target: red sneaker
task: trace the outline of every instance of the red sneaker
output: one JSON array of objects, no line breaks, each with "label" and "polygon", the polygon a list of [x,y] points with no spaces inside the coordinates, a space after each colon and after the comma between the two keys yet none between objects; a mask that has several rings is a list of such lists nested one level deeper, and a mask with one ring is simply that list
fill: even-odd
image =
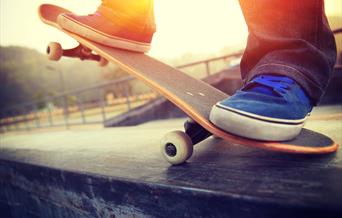
[{"label": "red sneaker", "polygon": [[[80,16],[68,13],[59,15],[57,22],[63,28],[86,38],[104,45],[143,53],[149,51],[152,39],[155,29],[154,21],[150,24],[145,24],[139,20],[133,20],[128,18],[128,15],[119,17],[119,13],[111,15],[112,11],[100,6],[98,11],[96,13],[85,16]],[[116,18],[114,23],[112,17]]]}]

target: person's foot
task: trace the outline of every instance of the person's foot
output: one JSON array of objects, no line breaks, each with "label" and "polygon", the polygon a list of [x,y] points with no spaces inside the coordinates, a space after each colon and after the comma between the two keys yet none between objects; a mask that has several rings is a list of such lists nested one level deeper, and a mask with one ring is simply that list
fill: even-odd
[{"label": "person's foot", "polygon": [[230,133],[241,136],[253,139],[271,141],[283,141],[292,139],[299,134],[307,117],[310,113],[312,109],[312,104],[303,89],[293,80],[286,76],[272,75],[259,75],[246,84],[245,86],[229,98],[219,102],[213,106],[210,115],[210,121],[218,127]]},{"label": "person's foot", "polygon": [[152,38],[155,29],[154,25],[147,25],[138,26],[129,21],[123,19],[119,19],[115,22],[113,22],[109,19],[99,12],[85,16],[78,16],[74,14],[68,13],[63,14],[59,15],[57,21],[60,26],[65,29],[69,31],[77,34],[91,40],[107,46],[119,48],[139,52],[145,52],[149,51]]}]

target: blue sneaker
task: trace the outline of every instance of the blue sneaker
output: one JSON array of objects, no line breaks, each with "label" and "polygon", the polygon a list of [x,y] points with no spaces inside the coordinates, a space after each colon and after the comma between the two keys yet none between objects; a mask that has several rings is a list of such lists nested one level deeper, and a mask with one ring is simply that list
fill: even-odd
[{"label": "blue sneaker", "polygon": [[307,117],[310,113],[312,109],[312,105],[309,98],[300,86],[293,80],[286,76],[272,75],[261,75],[256,77],[249,82],[241,89],[237,91],[234,95],[229,98],[219,102],[213,106],[210,115],[210,121],[218,127],[228,132],[241,136],[253,139],[271,141],[282,141],[291,140],[299,134]]}]

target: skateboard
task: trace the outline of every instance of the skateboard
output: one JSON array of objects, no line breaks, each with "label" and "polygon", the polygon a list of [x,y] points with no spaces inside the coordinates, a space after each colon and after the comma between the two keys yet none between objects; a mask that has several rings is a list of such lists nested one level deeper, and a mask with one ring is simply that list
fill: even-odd
[{"label": "skateboard", "polygon": [[194,78],[145,54],[105,46],[92,41],[63,29],[56,22],[57,16],[62,13],[72,13],[66,9],[54,5],[44,4],[40,6],[38,11],[40,19],[45,23],[65,33],[79,42],[78,46],[71,49],[63,50],[60,44],[55,42],[49,44],[47,50],[49,59],[54,60],[59,60],[62,56],[75,57],[85,60],[91,60],[98,61],[101,66],[106,65],[109,61],[114,63],[158,92],[182,110],[189,116],[189,120],[184,123],[185,131],[175,131],[167,133],[161,140],[161,152],[168,162],[174,165],[181,164],[191,157],[194,145],[202,141],[212,135],[235,144],[243,145],[263,149],[287,153],[315,154],[335,153],[339,145],[327,136],[304,128],[294,140],[283,142],[269,142],[253,140],[234,135],[226,132],[214,126],[209,120],[209,114],[212,107],[215,103],[230,96],[200,80]]}]

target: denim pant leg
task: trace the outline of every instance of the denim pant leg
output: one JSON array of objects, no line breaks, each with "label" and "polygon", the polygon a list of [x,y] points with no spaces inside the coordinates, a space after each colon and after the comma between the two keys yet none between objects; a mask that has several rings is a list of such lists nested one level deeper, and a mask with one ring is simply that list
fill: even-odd
[{"label": "denim pant leg", "polygon": [[336,57],[336,46],[334,38],[327,21],[324,10],[324,4],[323,0],[239,0],[249,31],[247,46],[241,62],[241,74],[245,83],[260,74],[272,74],[285,75],[292,78],[303,87],[312,100],[312,103],[317,104],[321,96],[323,95],[331,76]]}]

